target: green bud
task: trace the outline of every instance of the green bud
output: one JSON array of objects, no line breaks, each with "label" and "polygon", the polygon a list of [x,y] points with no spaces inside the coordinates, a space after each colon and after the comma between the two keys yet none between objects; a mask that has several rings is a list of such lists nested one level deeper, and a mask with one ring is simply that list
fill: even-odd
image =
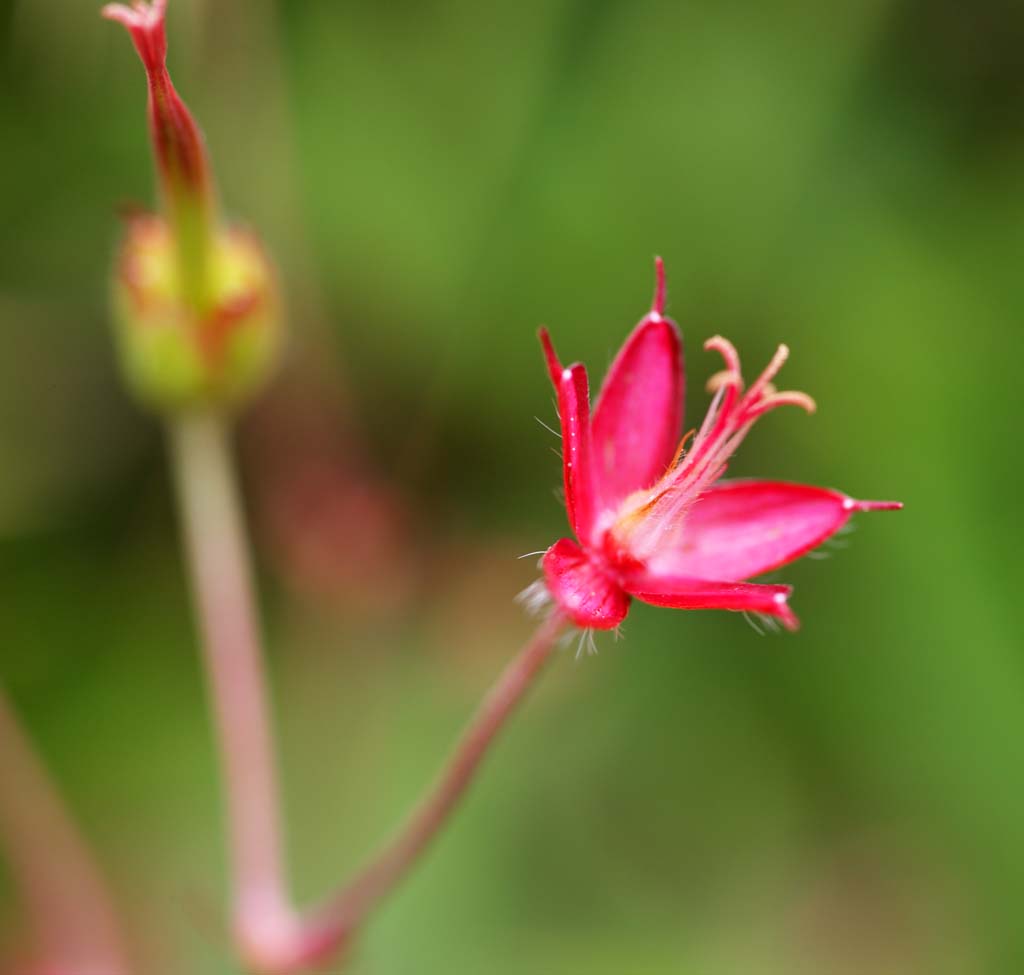
[{"label": "green bud", "polygon": [[259,388],[275,364],[281,341],[280,303],[275,273],[256,237],[238,229],[227,229],[214,233],[207,256],[206,281],[207,299],[200,310],[183,289],[176,241],[164,219],[156,216],[132,216],[119,254],[114,277],[114,300],[116,331],[123,370],[133,390],[147,404],[162,411],[238,405]]},{"label": "green bud", "polygon": [[141,399],[162,412],[235,406],[256,390],[273,366],[280,344],[280,304],[274,270],[254,235],[224,225],[219,216],[212,173],[200,129],[173,86],[166,68],[166,0],[138,1],[129,6],[113,3],[103,9],[104,16],[127,27],[147,75],[149,127],[160,190],[161,216],[132,216],[116,264],[114,283],[115,320],[120,354],[127,380]]}]

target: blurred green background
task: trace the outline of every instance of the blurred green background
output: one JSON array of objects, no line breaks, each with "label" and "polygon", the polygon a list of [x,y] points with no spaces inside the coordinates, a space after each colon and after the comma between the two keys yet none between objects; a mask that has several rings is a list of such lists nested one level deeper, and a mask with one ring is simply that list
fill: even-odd
[{"label": "blurred green background", "polygon": [[[704,407],[703,381],[719,364],[700,347],[716,331],[733,338],[754,373],[782,340],[794,349],[783,382],[817,397],[819,414],[777,413],[749,438],[731,473],[808,481],[907,503],[901,515],[862,516],[847,548],[785,569],[804,628],[796,636],[760,637],[738,616],[635,608],[618,643],[601,638],[597,658],[563,654],[500,746],[454,824],[365,934],[353,970],[360,973],[1018,973],[1024,970],[1024,682],[1020,614],[1020,260],[1024,222],[1024,8],[997,0],[850,0],[844,3],[635,0],[522,0],[518,3],[171,0],[170,69],[206,131],[226,209],[260,229],[280,263],[290,306],[291,350],[278,382],[244,421],[239,440],[260,564],[297,893],[314,900],[381,839],[431,775],[484,688],[532,628],[511,598],[536,576],[529,553],[566,533],[548,424],[555,415],[533,330],[548,323],[563,354],[600,372],[649,301],[654,254],[666,257],[670,305],[688,342],[688,426]],[[142,70],[122,30],[101,20],[92,0],[0,1],[0,676],[98,852],[131,925],[141,973],[235,971],[222,935],[224,871],[216,772],[159,426],[119,389],[108,333],[106,283],[121,205],[153,200]],[[2,883],[0,913],[8,944],[19,934],[14,890]]]}]

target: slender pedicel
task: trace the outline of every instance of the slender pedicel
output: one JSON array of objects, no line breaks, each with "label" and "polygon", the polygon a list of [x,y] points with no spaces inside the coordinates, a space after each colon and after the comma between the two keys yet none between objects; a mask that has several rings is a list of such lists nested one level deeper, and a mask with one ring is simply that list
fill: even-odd
[{"label": "slender pedicel", "polygon": [[275,947],[275,953],[251,959],[259,970],[284,975],[315,967],[349,949],[354,938],[383,899],[411,873],[432,841],[452,817],[499,734],[542,672],[569,621],[556,608],[499,676],[463,732],[444,767],[393,837],[335,896],[327,899],[319,909],[307,913],[288,941],[280,941]]},{"label": "slender pedicel", "polygon": [[556,608],[541,625],[532,638],[506,667],[479,706],[440,773],[388,844],[352,881],[311,920],[306,933],[309,958],[341,945],[358,929],[381,900],[411,872],[425,850],[447,822],[474,779],[481,763],[507,720],[522,701],[548,661],[568,621]]},{"label": "slender pedicel", "polygon": [[504,670],[470,722],[443,771],[388,846],[323,907],[305,916],[295,909],[288,894],[269,712],[248,553],[226,429],[218,419],[201,414],[180,419],[171,427],[173,455],[197,613],[200,623],[224,772],[231,843],[235,933],[241,953],[251,967],[264,972],[291,973],[323,960],[344,947],[383,897],[405,877],[452,814],[501,728],[539,675],[567,622],[557,610]]},{"label": "slender pedicel", "polygon": [[250,558],[227,427],[218,416],[199,413],[179,418],[169,428],[184,537],[209,686],[210,703],[215,716],[224,778],[230,844],[235,933],[242,952],[252,961],[274,956],[291,943],[299,926],[287,893],[274,751]]}]

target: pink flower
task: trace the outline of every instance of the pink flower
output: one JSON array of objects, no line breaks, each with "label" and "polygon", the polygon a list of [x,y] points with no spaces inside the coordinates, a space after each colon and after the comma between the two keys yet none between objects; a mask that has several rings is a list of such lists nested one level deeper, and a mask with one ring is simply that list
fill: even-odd
[{"label": "pink flower", "polygon": [[815,402],[803,392],[777,391],[771,383],[789,354],[782,344],[763,373],[745,388],[736,349],[718,335],[704,345],[722,355],[726,367],[707,383],[715,397],[695,438],[681,441],[683,385],[681,339],[677,324],[664,316],[664,269],[658,258],[656,291],[651,311],[641,320],[612,363],[591,415],[587,373],[582,363],[562,367],[546,329],[539,331],[557,398],[562,430],[566,508],[577,541],[560,538],[541,560],[548,590],[562,610],[578,627],[612,629],[625,619],[632,597],[655,605],[686,609],[724,609],[767,614],[794,630],[798,621],[787,603],[792,587],[744,581],[795,560],[828,539],[858,511],[901,508],[898,502],[857,501],[837,491],[792,483],[754,480],[720,481],[730,458],[757,419],[777,406],[794,405],[813,413]]}]

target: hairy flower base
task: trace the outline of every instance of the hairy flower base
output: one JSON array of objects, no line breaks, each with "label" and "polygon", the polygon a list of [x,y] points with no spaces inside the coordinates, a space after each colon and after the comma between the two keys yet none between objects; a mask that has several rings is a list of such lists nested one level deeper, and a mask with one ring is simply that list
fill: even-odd
[{"label": "hairy flower base", "polygon": [[545,580],[556,601],[577,625],[584,628],[612,629],[619,625],[627,614],[632,596],[654,605],[685,609],[724,609],[753,612],[777,617],[790,629],[797,628],[797,621],[786,603],[792,589],[788,586],[713,582],[692,578],[663,579],[643,571],[617,572],[612,566],[596,566],[581,548],[570,539],[561,539],[550,548],[543,558]]},{"label": "hairy flower base", "polygon": [[798,621],[787,603],[792,588],[744,581],[795,560],[836,533],[855,512],[902,507],[898,502],[862,502],[832,490],[784,482],[719,480],[730,458],[758,418],[780,406],[793,405],[813,413],[815,402],[801,391],[777,391],[772,383],[789,354],[782,345],[764,371],[747,388],[735,347],[720,336],[707,341],[705,348],[721,353],[726,365],[708,384],[715,397],[694,440],[681,442],[683,382],[681,340],[676,324],[664,317],[664,274],[659,259],[654,306],[629,337],[610,368],[591,417],[588,376],[581,363],[563,368],[545,329],[540,336],[558,403],[562,431],[565,492],[569,521],[579,542],[562,538],[547,551],[542,562],[546,585],[558,605],[580,628],[613,629],[626,617],[632,596],[655,605],[686,609],[724,609],[767,614],[794,630]]},{"label": "hairy flower base", "polygon": [[172,231],[161,217],[136,215],[129,222],[116,266],[114,297],[119,348],[125,372],[139,396],[155,407],[174,410],[203,404],[222,405],[239,401],[262,382],[275,360],[280,340],[280,317],[275,276],[261,246],[253,236],[241,230],[227,230],[216,236],[210,257],[210,308],[199,314],[182,295]]}]

